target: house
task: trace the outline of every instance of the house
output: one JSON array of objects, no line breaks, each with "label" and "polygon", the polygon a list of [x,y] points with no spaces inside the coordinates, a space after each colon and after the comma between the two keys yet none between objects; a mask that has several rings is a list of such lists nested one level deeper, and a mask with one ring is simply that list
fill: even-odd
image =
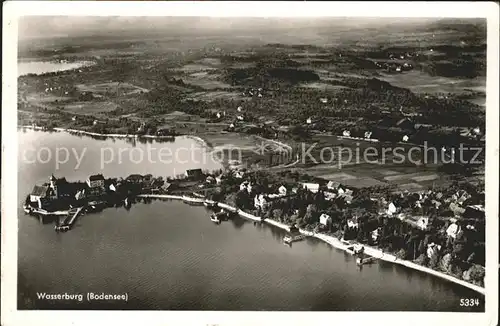
[{"label": "house", "polygon": [[404,135],[402,139],[403,142],[408,142],[409,138],[408,135]]},{"label": "house", "polygon": [[306,121],[307,124],[311,124],[312,123],[312,119],[310,118],[309,117]]},{"label": "house", "polygon": [[330,223],[331,217],[328,215],[323,213],[323,214],[320,215],[319,219],[319,223],[325,226],[326,226]]},{"label": "house", "polygon": [[286,187],[283,185],[282,185],[278,188],[278,192],[281,196],[285,196],[287,195],[287,191],[288,191]]},{"label": "house", "polygon": [[428,245],[427,252],[427,257],[430,258],[436,253],[440,251],[441,247],[440,245],[436,245],[435,243],[431,243]]},{"label": "house", "polygon": [[391,202],[388,206],[387,212],[386,210],[387,215],[392,216],[395,212],[396,214],[397,209],[393,202]]},{"label": "house", "polygon": [[237,109],[238,112],[241,112],[242,110],[242,106],[239,106]]},{"label": "house", "polygon": [[130,183],[138,184],[143,182],[144,178],[142,175],[136,174],[132,174],[126,178],[126,181]]},{"label": "house", "polygon": [[429,222],[429,218],[427,217],[420,217],[417,222],[416,224],[418,228],[423,229],[421,230],[426,230],[428,226]]},{"label": "house", "polygon": [[241,121],[245,120],[244,119],[244,117],[240,115],[236,117],[238,118],[237,119]]},{"label": "house", "polygon": [[449,209],[456,215],[461,215],[467,210],[459,206],[461,205],[454,202],[452,202],[451,204],[450,202]]},{"label": "house", "polygon": [[302,187],[314,193],[318,192],[319,190],[319,184],[315,183],[301,183]]},{"label": "house", "polygon": [[454,239],[455,239],[460,232],[461,230],[460,226],[454,222],[454,223],[451,224],[446,231],[446,235],[447,233],[448,237],[450,237]]},{"label": "house", "polygon": [[215,177],[216,183],[217,184],[221,184],[222,182],[225,178],[223,175],[220,175]]},{"label": "house", "polygon": [[335,190],[340,189],[338,188],[342,185],[340,183],[333,181],[329,181],[327,184],[327,188],[331,190]]},{"label": "house", "polygon": [[197,169],[189,169],[185,171],[185,176],[188,178],[196,179],[200,179],[203,175],[203,173],[201,169],[199,168]]},{"label": "house", "polygon": [[167,182],[166,182],[162,185],[161,189],[166,192],[167,192],[171,189],[172,185],[171,183]]},{"label": "house", "polygon": [[266,197],[262,194],[258,195],[257,194],[254,198],[254,207],[258,209],[264,209],[267,207],[268,201]]},{"label": "house", "polygon": [[79,191],[75,194],[75,199],[77,200],[81,200],[85,198],[86,194],[85,189],[83,189]]},{"label": "house", "polygon": [[53,174],[49,180],[50,181],[49,186],[49,194],[52,199],[56,199],[66,197],[70,197],[71,195],[70,185],[65,178],[56,178]]},{"label": "house", "polygon": [[242,179],[244,176],[244,172],[242,171],[237,171],[236,173],[235,171],[234,177],[238,179]]},{"label": "house", "polygon": [[104,186],[104,180],[105,180],[102,174],[98,174],[96,175],[92,175],[87,178],[86,182],[89,188],[105,187]]},{"label": "house", "polygon": [[324,194],[326,200],[332,200],[336,198],[337,196],[337,194],[331,192],[325,191]]},{"label": "house", "polygon": [[241,183],[239,188],[240,190],[241,191],[242,191],[247,189],[248,181],[245,181]]},{"label": "house", "polygon": [[358,218],[352,218],[354,219],[349,219],[347,220],[347,224],[348,228],[358,228],[359,226],[357,219]]},{"label": "house", "polygon": [[352,202],[353,198],[353,196],[351,195],[346,194],[342,196],[342,197],[347,204],[350,204]]},{"label": "house", "polygon": [[324,104],[328,103],[328,99],[326,98],[320,98],[320,102]]},{"label": "house", "polygon": [[76,121],[77,117],[75,116],[73,116],[72,119],[72,121]]},{"label": "house", "polygon": [[350,137],[351,136],[351,132],[348,130],[344,130],[342,135],[345,137]]},{"label": "house", "polygon": [[39,203],[39,207],[41,207],[41,205],[40,200],[43,199],[47,198],[49,193],[49,186],[45,184],[41,186],[35,185],[30,195],[30,201],[33,202],[37,202]]}]

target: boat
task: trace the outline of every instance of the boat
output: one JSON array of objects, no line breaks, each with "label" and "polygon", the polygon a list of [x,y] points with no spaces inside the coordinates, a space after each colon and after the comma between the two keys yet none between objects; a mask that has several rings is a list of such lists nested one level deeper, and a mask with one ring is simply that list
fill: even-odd
[{"label": "boat", "polygon": [[69,230],[70,228],[70,226],[68,225],[62,225],[60,226],[56,225],[55,227],[55,231],[58,232],[65,232]]},{"label": "boat", "polygon": [[214,208],[218,206],[218,203],[212,200],[205,200],[203,203],[205,207],[210,208]]},{"label": "boat", "polygon": [[291,244],[292,242],[299,241],[305,239],[306,236],[302,234],[292,235],[288,234],[283,238],[283,242],[287,244]]},{"label": "boat", "polygon": [[220,220],[218,215],[216,213],[212,213],[210,217],[210,220],[215,223],[218,224],[222,223],[221,222],[221,220]]},{"label": "boat", "polygon": [[356,259],[356,263],[359,265],[370,264],[376,261],[376,259],[375,257],[371,257],[363,258],[359,257]]},{"label": "boat", "polygon": [[364,246],[357,244],[353,246],[353,250],[354,254],[362,254],[364,251]]}]

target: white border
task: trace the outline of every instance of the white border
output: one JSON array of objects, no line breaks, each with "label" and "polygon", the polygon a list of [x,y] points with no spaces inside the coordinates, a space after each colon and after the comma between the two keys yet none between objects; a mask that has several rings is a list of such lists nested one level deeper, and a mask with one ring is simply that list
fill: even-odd
[{"label": "white border", "polygon": [[[350,325],[365,323],[375,324],[402,323],[406,325],[496,325],[498,318],[498,187],[498,124],[499,54],[498,50],[499,30],[498,4],[490,2],[323,2],[178,2],[133,2],[103,1],[94,2],[46,1],[13,1],[3,3],[2,118],[2,187],[1,192],[2,214],[2,266],[1,311],[2,325],[55,325],[119,324],[180,324],[207,325],[211,324],[226,325],[253,325],[262,323],[295,325],[344,323]],[[308,313],[282,312],[151,312],[131,311],[123,312],[101,311],[90,312],[58,311],[16,311],[17,257],[17,164],[13,163],[17,155],[16,118],[17,96],[17,17],[27,15],[102,16],[178,16],[259,17],[372,17],[377,15],[387,17],[450,17],[463,18],[482,17],[488,19],[487,111],[486,188],[487,233],[486,292],[486,312],[472,314],[454,313],[400,312],[320,312]]]}]

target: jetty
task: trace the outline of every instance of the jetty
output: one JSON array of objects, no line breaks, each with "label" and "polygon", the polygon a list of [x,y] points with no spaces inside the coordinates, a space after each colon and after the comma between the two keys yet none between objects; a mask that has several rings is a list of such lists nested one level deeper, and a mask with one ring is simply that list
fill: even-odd
[{"label": "jetty", "polygon": [[306,238],[306,235],[302,234],[297,234],[295,235],[287,235],[283,238],[283,242],[286,244],[290,244],[297,241],[300,241]]},{"label": "jetty", "polygon": [[372,257],[362,258],[360,257],[356,259],[356,263],[359,265],[362,265],[374,263],[377,259],[378,258]]},{"label": "jetty", "polygon": [[73,226],[76,221],[77,218],[82,211],[84,207],[80,207],[78,208],[74,208],[69,210],[67,216],[61,224],[56,226],[55,229],[57,231],[65,231],[69,230]]}]

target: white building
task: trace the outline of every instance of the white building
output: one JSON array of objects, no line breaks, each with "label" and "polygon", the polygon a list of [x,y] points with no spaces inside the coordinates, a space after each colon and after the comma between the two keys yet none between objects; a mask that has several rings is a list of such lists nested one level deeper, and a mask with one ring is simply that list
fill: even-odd
[{"label": "white building", "polygon": [[395,212],[396,214],[397,209],[395,205],[391,202],[388,206],[388,208],[386,212],[387,212],[387,215],[392,216]]},{"label": "white building", "polygon": [[312,123],[312,119],[310,118],[309,117],[306,121],[307,124],[311,124]]},{"label": "white building", "polygon": [[237,116],[237,119],[241,121],[243,121],[244,120],[243,116],[239,115],[241,116]]},{"label": "white building", "polygon": [[408,135],[404,135],[402,139],[403,142],[407,142],[409,139]]},{"label": "white building", "polygon": [[331,190],[337,190],[340,186],[341,185],[337,182],[333,181],[329,181],[327,184],[327,188]]},{"label": "white building", "polygon": [[100,187],[104,187],[104,182],[105,180],[102,174],[98,174],[96,175],[92,175],[87,178],[86,182],[88,186],[88,187],[93,188]]},{"label": "white building", "polygon": [[346,137],[350,137],[351,136],[351,132],[348,130],[344,130],[343,132],[343,136]]},{"label": "white building", "polygon": [[283,185],[281,185],[278,189],[278,193],[283,196],[287,195],[287,188]]},{"label": "white building", "polygon": [[263,209],[267,206],[267,200],[264,195],[260,194],[261,195],[256,195],[254,198],[254,207],[258,209],[260,208]]},{"label": "white building", "polygon": [[461,230],[459,226],[455,223],[452,223],[448,228],[446,231],[447,235],[452,238],[455,239]]},{"label": "white building", "polygon": [[321,224],[326,226],[327,224],[328,226],[328,224],[330,220],[330,216],[326,214],[323,213],[319,218],[320,225]]},{"label": "white building", "polygon": [[319,184],[315,183],[301,183],[302,186],[306,189],[314,193],[315,193],[319,191]]},{"label": "white building", "polygon": [[350,228],[358,228],[359,226],[358,222],[356,221],[358,220],[352,219],[348,219],[347,222],[347,226]]},{"label": "white building", "polygon": [[430,258],[435,254],[433,253],[439,252],[439,251],[441,248],[441,246],[433,243],[432,243],[428,245],[427,252],[427,257]]},{"label": "white building", "polygon": [[427,217],[421,217],[417,222],[417,227],[423,230],[426,230],[428,226],[429,222],[429,218]]},{"label": "white building", "polygon": [[221,184],[224,178],[222,175],[218,175],[220,176],[215,177],[216,183],[217,184]]}]

